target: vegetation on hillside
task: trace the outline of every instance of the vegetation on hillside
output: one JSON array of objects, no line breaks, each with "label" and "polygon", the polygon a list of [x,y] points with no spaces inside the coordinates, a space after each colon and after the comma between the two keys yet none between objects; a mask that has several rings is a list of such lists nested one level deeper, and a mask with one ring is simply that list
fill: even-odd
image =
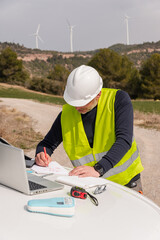
[{"label": "vegetation on hillside", "polygon": [[[3,42],[5,43],[0,43],[0,52],[6,48],[6,47],[10,47],[12,50],[16,52],[18,56],[22,58],[28,54],[50,54],[52,55],[55,62],[54,64],[69,64],[73,65],[70,67],[74,68],[81,64],[81,60],[82,60],[84,65],[86,61],[89,61],[89,57],[90,58],[98,52],[99,52],[99,49],[98,49],[91,51],[82,51],[72,53],[70,57],[72,59],[69,60],[68,57],[63,57],[62,56],[71,53],[64,53],[51,50],[44,50],[27,48],[22,45],[13,43]],[[116,44],[109,47],[109,49],[110,49],[116,52],[121,55],[127,55],[129,59],[133,62],[136,67],[139,68],[141,64],[142,61],[145,60],[153,54],[156,53],[160,53],[160,41],[156,42],[145,42],[142,44],[134,44],[130,45],[122,44]],[[32,61],[31,60],[33,66],[37,62]],[[26,61],[23,63],[27,65]],[[77,59],[76,61],[77,55],[79,59]],[[36,75],[38,72],[37,70]],[[68,61],[68,63],[65,62]],[[73,69],[68,69],[71,70]]]},{"label": "vegetation on hillside", "polygon": [[101,49],[91,60],[88,64],[89,65],[95,68],[100,74],[103,80],[104,86],[105,87],[120,89],[122,89],[126,91],[130,94],[130,96],[135,98],[138,97],[138,86],[139,78],[138,71],[134,66],[132,62],[125,56],[122,56],[115,52],[109,49]]},{"label": "vegetation on hillside", "polygon": [[[18,51],[23,52],[27,51],[23,46],[15,52],[12,48],[8,47],[2,50],[0,56],[0,82],[15,84],[27,87],[28,88],[34,90],[57,95],[63,95],[64,89],[68,75],[74,68],[84,64],[92,66],[97,69],[104,81],[104,87],[108,87],[121,89],[127,91],[132,98],[160,99],[160,53],[154,53],[149,57],[141,62],[140,68],[136,68],[134,63],[130,60],[127,54],[125,54],[124,45],[120,44],[112,47],[116,49],[116,51],[109,49],[101,49],[91,53],[83,54],[78,53],[70,54],[64,54],[50,51],[50,55],[49,56],[45,50],[46,56],[42,50],[32,50],[36,57],[42,56],[35,53],[43,52],[43,56],[47,60],[42,60],[42,58],[25,62],[19,59],[19,57],[16,52]],[[143,48],[149,48],[151,44],[147,43],[143,44]],[[128,46],[125,48],[131,51],[134,50],[133,46]],[[159,42],[153,46],[158,49]],[[123,54],[119,54],[118,51],[124,51]]]},{"label": "vegetation on hillside", "polygon": [[69,74],[69,71],[62,65],[56,64],[58,65],[55,65],[54,69],[49,72],[47,77],[45,78],[33,77],[32,80],[30,80],[28,87],[28,88],[33,90],[42,92],[47,93],[58,95],[63,95],[64,90],[67,78]]},{"label": "vegetation on hillside", "polygon": [[47,62],[43,60],[35,59],[35,60],[23,62],[23,64],[26,70],[27,70],[31,77],[39,77],[43,78],[47,77],[49,71],[52,70],[53,67]]},{"label": "vegetation on hillside", "polygon": [[0,55],[0,81],[2,82],[6,82],[12,84],[23,85],[24,87],[27,80],[28,80],[29,76],[23,67],[22,61],[17,59],[17,54],[9,48],[8,47],[2,51]]},{"label": "vegetation on hillside", "polygon": [[155,99],[160,99],[160,54],[154,54],[149,58],[147,60],[143,61],[141,67],[139,71],[135,68],[132,62],[128,59],[126,55],[122,56],[118,54],[112,50],[108,49],[101,49],[98,53],[93,56],[91,60],[88,64],[93,67],[99,72],[103,79],[104,83],[104,87],[108,87],[112,88],[121,89],[127,91],[132,98],[138,98]]},{"label": "vegetation on hillside", "polygon": [[90,59],[90,57],[88,56],[84,57],[83,55],[80,55],[76,53],[75,52],[74,56],[68,57],[64,57],[61,55],[57,55],[59,56],[53,55],[53,56],[48,58],[47,62],[49,62],[53,68],[56,64],[58,64],[65,65],[69,71],[71,71],[75,68],[83,64],[85,64],[86,65]]},{"label": "vegetation on hillside", "polygon": [[130,45],[120,44],[111,45],[113,46],[109,47],[110,49],[119,53],[119,54],[123,53],[127,54],[127,53],[132,51],[135,50],[139,50],[143,51],[141,50],[152,49],[160,49],[160,41],[156,42],[145,42],[142,44],[134,44]]},{"label": "vegetation on hillside", "polygon": [[124,45],[126,44],[116,44],[108,48],[120,54],[121,55],[127,55],[129,59],[133,62],[135,66],[139,69],[141,65],[142,61],[143,61],[149,58],[152,54],[156,53],[160,53],[160,41],[156,42],[146,42],[142,44]]},{"label": "vegetation on hillside", "polygon": [[160,99],[160,54],[153,54],[152,56],[142,63],[142,65],[140,71],[141,79],[141,83],[140,87],[141,89],[142,97],[147,98],[149,98]]},{"label": "vegetation on hillside", "polygon": [[24,45],[21,45],[17,43],[3,42],[4,43],[0,43],[0,52],[4,50],[4,49],[9,47],[10,48],[17,53],[18,56],[23,56],[25,54],[35,54],[40,53],[38,54],[45,53],[56,53],[56,51],[50,51],[37,49],[33,49],[24,47]]}]

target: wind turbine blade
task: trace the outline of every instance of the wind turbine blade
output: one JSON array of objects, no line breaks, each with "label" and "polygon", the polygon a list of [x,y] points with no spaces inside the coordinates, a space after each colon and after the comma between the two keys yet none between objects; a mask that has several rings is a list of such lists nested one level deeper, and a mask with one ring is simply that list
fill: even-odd
[{"label": "wind turbine blade", "polygon": [[39,24],[36,32],[37,36],[40,28],[40,25],[41,24]]},{"label": "wind turbine blade", "polygon": [[44,42],[40,36],[39,35],[37,36],[40,41],[43,42]]}]

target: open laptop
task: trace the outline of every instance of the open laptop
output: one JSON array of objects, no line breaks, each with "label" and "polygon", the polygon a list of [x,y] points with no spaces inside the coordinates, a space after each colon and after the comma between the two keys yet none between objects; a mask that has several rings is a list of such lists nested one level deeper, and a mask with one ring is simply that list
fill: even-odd
[{"label": "open laptop", "polygon": [[4,185],[19,191],[28,195],[37,194],[61,189],[65,186],[56,182],[50,181],[39,176],[34,175],[30,173],[27,173],[26,168],[24,154],[23,150],[10,145],[7,145],[0,142],[0,184]]}]

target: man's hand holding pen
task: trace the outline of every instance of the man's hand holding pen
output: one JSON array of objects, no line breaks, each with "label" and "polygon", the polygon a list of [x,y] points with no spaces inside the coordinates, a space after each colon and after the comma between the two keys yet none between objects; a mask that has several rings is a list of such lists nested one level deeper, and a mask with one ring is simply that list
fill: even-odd
[{"label": "man's hand holding pen", "polygon": [[51,161],[51,157],[46,153],[46,149],[44,146],[44,152],[41,152],[37,154],[35,158],[36,164],[43,167],[47,167]]}]

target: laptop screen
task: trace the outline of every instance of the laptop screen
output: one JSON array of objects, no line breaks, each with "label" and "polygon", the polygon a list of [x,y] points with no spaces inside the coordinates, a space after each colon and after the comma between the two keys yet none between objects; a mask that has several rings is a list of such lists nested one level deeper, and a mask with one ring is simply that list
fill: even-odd
[{"label": "laptop screen", "polygon": [[[36,194],[44,192],[56,190],[61,189],[64,187],[63,185],[53,181],[48,180],[32,174],[27,174],[23,150],[12,146],[1,143],[0,144],[0,184],[2,184],[9,187],[17,190],[24,193],[29,194]],[[41,185],[42,186],[44,186],[44,188],[40,188],[37,190],[30,191],[29,187],[28,176],[30,176],[31,181]]]}]

